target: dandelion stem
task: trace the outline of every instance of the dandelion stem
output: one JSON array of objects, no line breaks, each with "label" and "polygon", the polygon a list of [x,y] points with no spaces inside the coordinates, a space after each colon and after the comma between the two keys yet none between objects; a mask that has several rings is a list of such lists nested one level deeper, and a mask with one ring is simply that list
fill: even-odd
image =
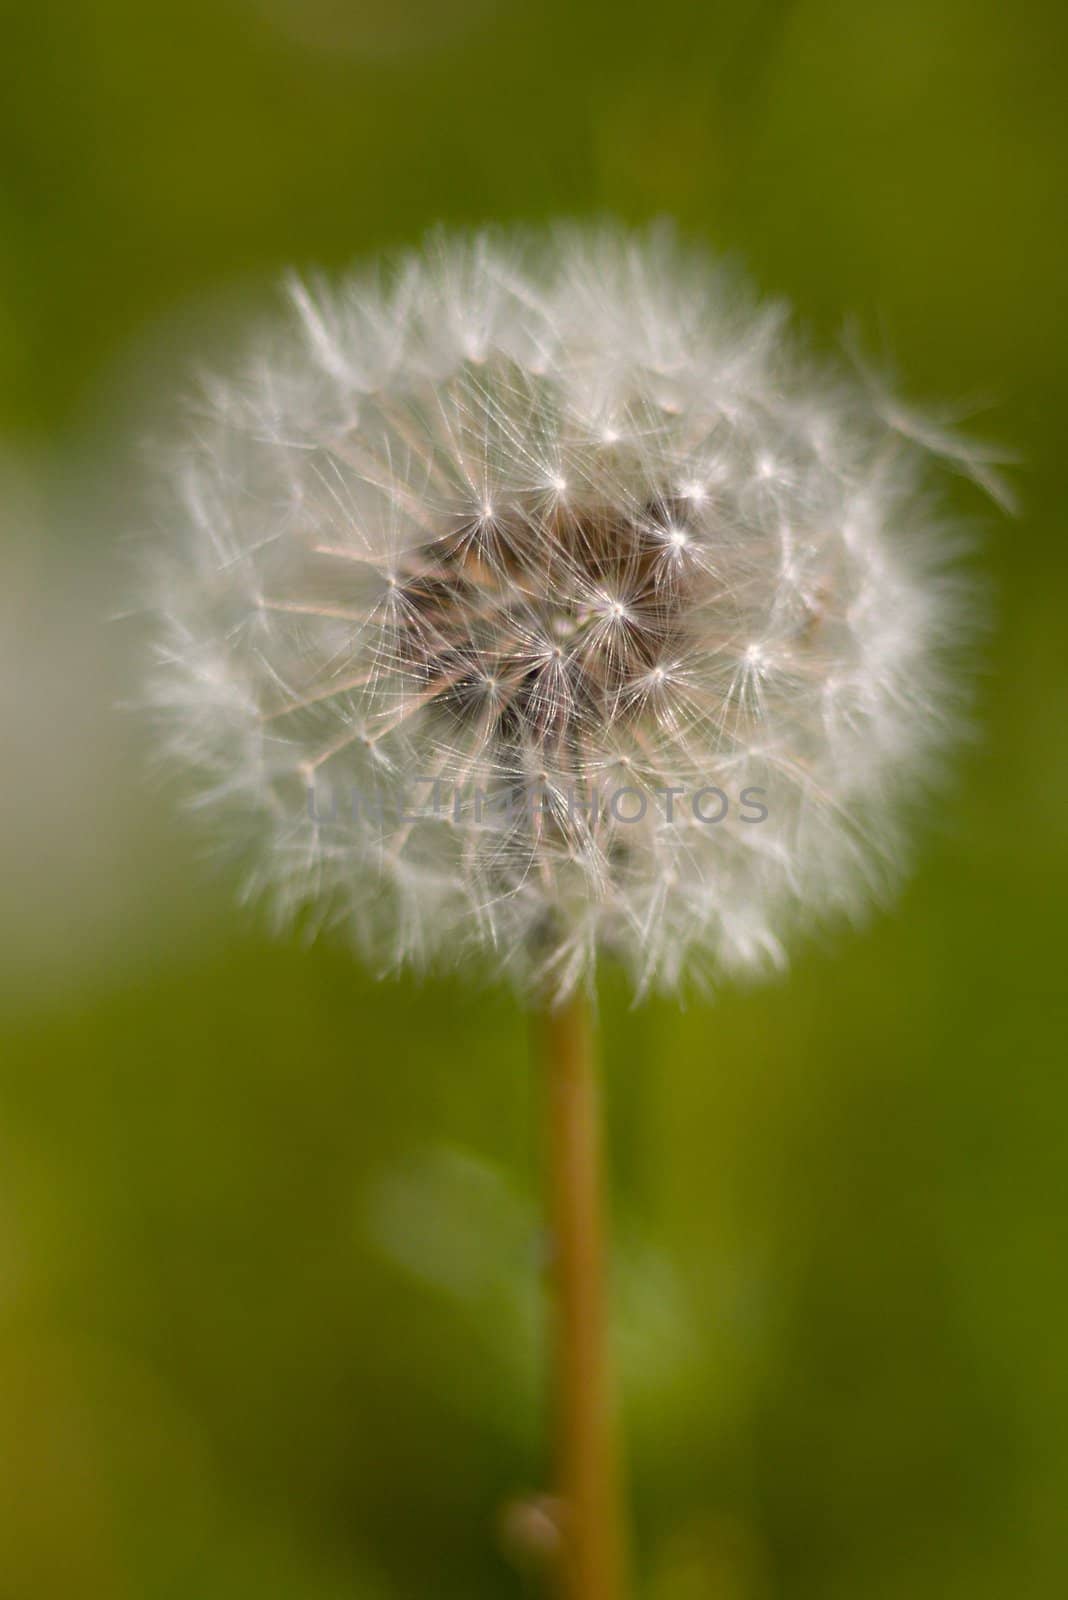
[{"label": "dandelion stem", "polygon": [[547,1176],[553,1244],[554,1309],[553,1370],[557,1488],[561,1499],[563,1542],[560,1589],[566,1600],[622,1600],[625,1593],[625,1545],[614,1397],[609,1360],[601,1126],[594,1034],[588,1000],[582,993],[558,1006],[545,1008],[540,1017],[540,1050],[548,1101]]}]

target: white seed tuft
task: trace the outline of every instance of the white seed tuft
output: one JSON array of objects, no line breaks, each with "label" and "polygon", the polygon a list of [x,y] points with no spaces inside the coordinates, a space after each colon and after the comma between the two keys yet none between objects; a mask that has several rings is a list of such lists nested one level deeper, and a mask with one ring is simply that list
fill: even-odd
[{"label": "white seed tuft", "polygon": [[376,965],[483,960],[561,995],[587,979],[601,950],[623,959],[640,991],[780,965],[792,934],[831,913],[855,913],[896,879],[903,860],[903,812],[939,769],[957,723],[956,647],[967,634],[967,586],[954,571],[957,546],[931,502],[926,478],[939,455],[968,466],[966,448],[941,430],[926,430],[867,382],[816,369],[795,351],[779,307],[758,307],[704,255],[681,248],[667,232],[560,229],[546,236],[437,239],[391,274],[291,290],[292,316],[233,381],[214,384],[187,442],[174,452],[171,501],[182,526],[154,565],[161,636],[152,692],[172,752],[198,774],[198,794],[248,840],[251,890],[269,893],[280,912],[342,920]]}]

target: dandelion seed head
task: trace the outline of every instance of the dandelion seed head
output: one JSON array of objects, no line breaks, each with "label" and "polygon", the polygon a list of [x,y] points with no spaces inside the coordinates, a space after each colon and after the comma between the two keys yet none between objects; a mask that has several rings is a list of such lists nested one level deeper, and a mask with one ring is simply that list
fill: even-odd
[{"label": "dandelion seed head", "polygon": [[[345,927],[376,966],[476,961],[562,995],[587,979],[601,951],[623,960],[640,991],[779,967],[794,934],[832,914],[855,914],[894,883],[905,859],[908,809],[940,770],[960,720],[959,647],[969,634],[968,587],[930,481],[940,457],[968,469],[966,446],[899,413],[869,379],[821,369],[800,354],[779,308],[762,306],[716,264],[659,229],[636,234],[609,228],[435,239],[387,273],[291,288],[288,314],[233,378],[211,384],[168,478],[171,534],[153,564],[160,626],[152,695],[171,754],[196,774],[197,797],[248,841],[250,892],[268,894],[282,918],[302,910]],[[591,799],[615,773],[633,792],[617,808]],[[710,823],[692,797],[724,794],[727,813]],[[976,477],[990,479],[989,456],[975,455]]]}]

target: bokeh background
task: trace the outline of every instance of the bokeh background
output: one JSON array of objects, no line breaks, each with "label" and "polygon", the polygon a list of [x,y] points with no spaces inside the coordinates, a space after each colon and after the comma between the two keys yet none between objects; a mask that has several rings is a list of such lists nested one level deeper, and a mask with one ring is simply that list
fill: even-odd
[{"label": "bokeh background", "polygon": [[902,902],[864,931],[802,952],[788,980],[706,1003],[633,1010],[610,974],[605,984],[618,1339],[641,1573],[646,1600],[1052,1600],[1068,1587],[1068,1098],[1063,909],[1068,886],[1065,423],[1068,412],[1068,115],[1064,87],[1068,18],[1056,0],[823,0],[754,4],[564,0],[22,0],[0,7],[0,757],[0,1597],[4,1600],[496,1600],[536,1591],[501,1543],[502,1506],[545,1483],[538,1180],[539,1101],[522,1021],[507,996],[443,983],[373,985],[338,948],[275,941],[201,862],[197,834],[146,772],[137,717],[140,636],[127,613],[142,441],[200,361],[215,359],[287,265],[339,269],[360,253],[415,241],[429,224],[608,212],[637,220],[667,212],[792,301],[828,349],[849,313],[913,399],[963,399],[972,430],[1019,452],[1020,517],[1008,522],[961,485],[959,508],[981,519],[998,620],[979,693],[985,732],[931,823],[919,870]]}]

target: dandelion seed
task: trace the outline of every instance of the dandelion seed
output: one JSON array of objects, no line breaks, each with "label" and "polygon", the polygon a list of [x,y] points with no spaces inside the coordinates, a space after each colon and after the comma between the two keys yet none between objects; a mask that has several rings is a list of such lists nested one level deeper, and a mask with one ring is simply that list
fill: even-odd
[{"label": "dandelion seed", "polygon": [[[173,751],[252,843],[255,879],[285,915],[326,899],[376,965],[480,960],[563,996],[583,983],[603,950],[625,962],[639,991],[775,966],[795,932],[831,913],[854,913],[897,878],[906,855],[903,815],[940,768],[958,723],[957,647],[968,634],[968,593],[928,479],[941,456],[989,481],[990,459],[893,406],[871,381],[818,370],[797,355],[778,309],[767,312],[716,266],[666,233],[561,228],[545,236],[438,239],[395,272],[330,288],[295,286],[272,362],[255,350],[233,383],[214,383],[195,430],[175,454],[172,495],[180,528],[156,564],[161,643],[153,693]],[[644,793],[761,790],[767,819],[749,826],[735,803],[714,827],[681,802],[669,826],[656,806],[585,813],[563,802],[614,766]],[[554,802],[538,810],[457,803],[412,819],[410,799],[427,773],[456,793],[517,795],[539,783]],[[373,792],[386,804],[345,810],[326,829],[302,789],[330,776],[341,793]]]}]

